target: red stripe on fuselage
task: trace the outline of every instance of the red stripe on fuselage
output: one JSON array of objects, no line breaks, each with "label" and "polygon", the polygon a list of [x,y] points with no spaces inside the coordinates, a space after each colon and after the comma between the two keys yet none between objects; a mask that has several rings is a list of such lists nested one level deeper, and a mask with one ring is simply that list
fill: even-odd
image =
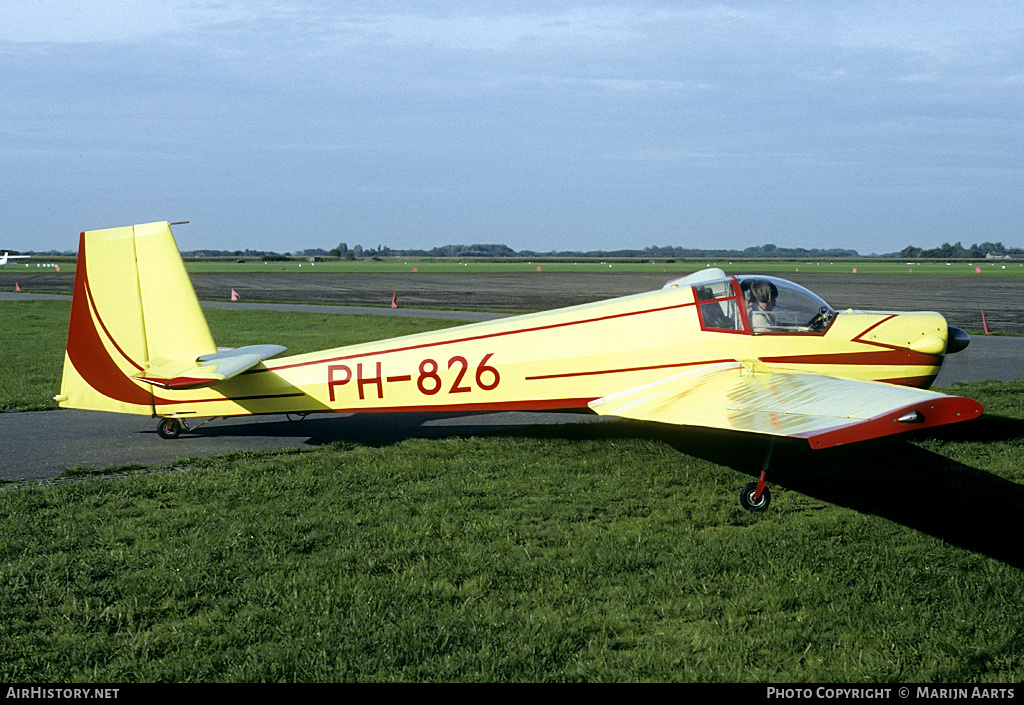
[{"label": "red stripe on fuselage", "polygon": [[525,328],[443,340],[351,354],[305,362],[272,366],[268,366],[264,369],[251,370],[243,374],[253,374],[335,362],[380,355],[468,342],[554,329],[652,313],[655,313],[694,306],[693,301],[659,308],[633,311],[586,319]]},{"label": "red stripe on fuselage", "polygon": [[381,407],[364,407],[338,408],[330,410],[339,413],[370,413],[399,412],[403,413],[418,412],[437,412],[441,413],[452,412],[479,411],[547,411],[589,409],[588,403],[595,400],[594,396],[586,398],[548,399],[527,400],[508,402],[478,402],[461,404],[417,405]]},{"label": "red stripe on fuselage", "polygon": [[780,356],[771,356],[759,358],[766,363],[780,363],[818,365],[889,365],[934,366],[940,364],[941,356],[928,355],[907,349],[896,348],[889,350],[842,353],[832,353]]},{"label": "red stripe on fuselage", "polygon": [[582,371],[531,376],[524,377],[525,381],[531,381],[611,374],[638,372],[662,369],[670,369],[695,366],[716,364],[728,362],[736,362],[736,359],[719,359],[715,360],[705,360],[638,367],[601,370]]},{"label": "red stripe on fuselage", "polygon": [[896,317],[893,313],[872,324],[852,338],[851,342],[882,349],[873,351],[838,353],[831,353],[762,357],[761,360],[766,363],[780,363],[817,365],[912,366],[937,366],[941,364],[942,356],[916,352],[908,348],[882,342],[865,340],[864,336],[879,326]]}]

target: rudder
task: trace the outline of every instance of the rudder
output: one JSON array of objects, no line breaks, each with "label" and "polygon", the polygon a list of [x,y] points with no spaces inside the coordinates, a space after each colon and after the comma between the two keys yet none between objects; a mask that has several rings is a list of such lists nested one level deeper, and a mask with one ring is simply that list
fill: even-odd
[{"label": "rudder", "polygon": [[105,230],[83,232],[80,237],[79,252],[60,396],[55,397],[61,407],[154,415],[153,387],[131,377],[142,372],[149,361],[161,357],[194,359],[217,351],[167,221]]}]

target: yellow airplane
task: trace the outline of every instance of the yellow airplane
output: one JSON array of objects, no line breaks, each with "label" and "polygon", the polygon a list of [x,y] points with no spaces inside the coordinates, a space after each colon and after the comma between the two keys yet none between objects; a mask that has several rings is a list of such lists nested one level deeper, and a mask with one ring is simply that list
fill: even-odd
[{"label": "yellow airplane", "polygon": [[[442,412],[579,409],[630,419],[805,439],[812,448],[822,448],[976,418],[983,412],[977,401],[924,390],[938,374],[944,354],[965,348],[970,338],[936,313],[836,311],[810,291],[786,280],[762,276],[731,276],[711,268],[668,282],[661,290],[594,303],[288,357],[277,357],[286,348],[269,344],[219,351],[213,340],[167,222],[81,233],[59,406],[159,417],[158,434],[176,438],[189,419],[259,414],[306,414],[316,412]],[[742,489],[741,503],[749,509],[765,509],[771,497],[765,479],[771,444],[759,480]]]}]

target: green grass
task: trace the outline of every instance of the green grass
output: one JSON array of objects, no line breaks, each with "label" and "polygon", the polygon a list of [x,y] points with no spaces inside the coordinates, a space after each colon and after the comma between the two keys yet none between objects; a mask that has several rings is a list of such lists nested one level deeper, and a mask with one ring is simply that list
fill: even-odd
[{"label": "green grass", "polygon": [[[924,682],[1020,682],[1024,675],[1024,559],[1018,521],[1024,509],[1024,382],[959,384],[947,391],[977,398],[987,409],[983,419],[928,434],[815,452],[798,443],[778,443],[769,474],[774,502],[763,515],[740,510],[737,492],[761,466],[761,440],[622,422],[519,430],[477,438],[413,439],[375,446],[344,442],[307,451],[240,453],[212,459],[183,459],[156,473],[124,466],[118,479],[90,478],[84,468],[72,484],[0,488],[0,678],[8,682],[501,681]],[[267,342],[277,325],[295,351],[325,347],[318,336],[400,335],[348,317],[288,315],[208,311],[218,343]],[[69,308],[65,301],[0,303],[15,344],[2,346],[8,371],[27,362],[10,349],[28,348],[31,358],[59,357]],[[400,325],[446,325],[442,322],[391,319]],[[262,331],[259,342],[245,337],[254,326]]]},{"label": "green grass", "polygon": [[[378,447],[342,443],[305,452],[251,453],[177,463],[178,472],[0,491],[0,614],[0,676],[9,682],[244,681],[452,681],[1019,682],[1024,673],[1024,583],[1015,523],[1024,505],[1017,463],[1023,419],[1000,415],[995,433],[978,424],[955,435],[818,453],[793,446],[783,447],[773,468],[775,500],[764,515],[740,510],[736,492],[757,465],[757,448],[698,434],[669,434],[644,426],[599,423],[473,438],[410,440]],[[998,410],[1005,404],[981,386],[967,387]]]},{"label": "green grass", "polygon": [[0,318],[3,328],[3,337],[0,346],[0,411],[30,411],[58,408],[52,397],[59,392],[64,352],[67,336],[70,302],[60,301],[0,301]]}]

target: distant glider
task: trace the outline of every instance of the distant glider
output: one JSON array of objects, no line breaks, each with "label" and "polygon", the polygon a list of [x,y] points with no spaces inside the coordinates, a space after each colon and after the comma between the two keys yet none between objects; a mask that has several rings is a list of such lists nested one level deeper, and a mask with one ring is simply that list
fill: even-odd
[{"label": "distant glider", "polygon": [[10,255],[6,250],[0,258],[0,266],[3,266],[9,263],[9,260],[13,259],[28,258],[32,256],[28,255]]},{"label": "distant glider", "polygon": [[[59,403],[63,407],[159,416],[158,434],[176,438],[188,419],[260,414],[306,414],[316,412],[443,412],[574,409],[645,421],[803,439],[817,449],[977,418],[983,411],[977,401],[924,390],[938,374],[944,355],[965,348],[970,337],[935,313],[836,311],[815,294],[791,282],[766,276],[731,276],[712,268],[667,283],[661,290],[589,304],[283,358],[281,345],[261,345],[225,351],[216,348],[167,222],[82,233]],[[748,509],[764,509],[770,500],[763,468],[759,480],[742,489],[741,502]]]}]

